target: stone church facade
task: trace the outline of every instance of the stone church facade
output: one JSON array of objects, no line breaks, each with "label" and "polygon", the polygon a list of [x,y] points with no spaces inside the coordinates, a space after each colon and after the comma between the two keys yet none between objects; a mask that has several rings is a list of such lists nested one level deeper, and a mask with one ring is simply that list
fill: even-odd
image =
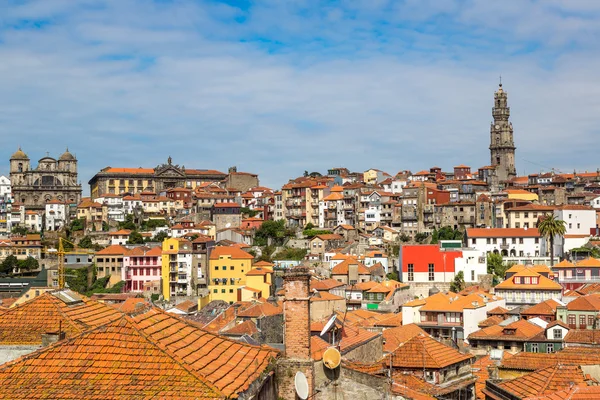
[{"label": "stone church facade", "polygon": [[15,203],[23,204],[27,210],[45,210],[45,204],[51,200],[56,200],[67,203],[77,204],[81,201],[82,187],[78,182],[77,159],[67,150],[56,160],[48,155],[40,159],[36,168],[32,168],[29,157],[20,148],[10,157],[10,176],[12,195]]}]

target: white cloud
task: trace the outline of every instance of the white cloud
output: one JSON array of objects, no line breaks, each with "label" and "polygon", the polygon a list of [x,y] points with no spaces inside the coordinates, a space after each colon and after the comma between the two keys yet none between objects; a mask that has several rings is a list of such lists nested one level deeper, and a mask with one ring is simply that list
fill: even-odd
[{"label": "white cloud", "polygon": [[[437,164],[446,169],[463,162],[475,168],[489,163],[489,126],[493,94],[498,74],[502,72],[512,111],[519,171],[538,171],[539,167],[523,160],[559,168],[596,169],[592,151],[598,132],[599,84],[594,81],[600,62],[593,42],[579,38],[579,29],[595,35],[592,3],[579,2],[569,10],[559,9],[560,3],[504,2],[500,9],[488,2],[471,1],[467,10],[456,2],[408,2],[404,13],[390,14],[391,3],[369,4],[364,18],[357,8],[319,10],[304,2],[304,18],[289,2],[274,2],[277,7],[252,9],[245,24],[222,22],[245,13],[232,7],[183,3],[149,5],[145,2],[124,1],[73,6],[73,2],[46,0],[7,10],[0,36],[0,146],[5,161],[20,143],[33,159],[49,151],[56,156],[68,145],[79,157],[82,180],[86,181],[103,166],[154,166],[171,155],[175,162],[189,167],[226,169],[231,165],[260,174],[262,183],[276,187],[305,170],[324,170],[336,165],[360,171],[373,166],[393,173],[403,169],[421,170]],[[50,19],[55,21],[43,29],[10,29],[19,18]],[[446,33],[437,25],[417,31],[403,24],[411,16],[414,22],[443,17]],[[257,38],[283,41],[277,50]],[[534,52],[519,51],[530,44],[531,39],[538,47]],[[578,44],[574,50],[563,47],[570,42]],[[580,12],[589,14],[585,18],[571,15]]]}]

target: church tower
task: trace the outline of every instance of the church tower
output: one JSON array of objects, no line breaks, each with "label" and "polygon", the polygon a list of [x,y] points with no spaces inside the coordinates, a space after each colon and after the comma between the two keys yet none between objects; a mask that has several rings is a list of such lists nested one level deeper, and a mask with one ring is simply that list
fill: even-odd
[{"label": "church tower", "polygon": [[513,138],[513,130],[512,123],[509,122],[510,109],[507,104],[507,94],[502,87],[501,82],[498,89],[494,94],[494,106],[492,110],[493,120],[490,131],[490,143],[491,165],[495,167],[497,180],[500,182],[508,180],[516,176],[515,159],[515,146]]}]

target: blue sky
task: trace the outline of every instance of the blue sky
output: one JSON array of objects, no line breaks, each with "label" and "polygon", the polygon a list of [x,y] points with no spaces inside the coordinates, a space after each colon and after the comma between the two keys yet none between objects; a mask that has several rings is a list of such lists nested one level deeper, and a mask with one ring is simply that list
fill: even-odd
[{"label": "blue sky", "polygon": [[175,163],[191,168],[225,169],[236,164],[239,170],[259,173],[263,185],[277,187],[307,170],[324,172],[331,167],[344,166],[357,172],[375,167],[392,173],[406,169],[416,171],[438,165],[447,170],[461,162],[475,168],[489,164],[489,131],[493,95],[500,73],[509,96],[517,149],[516,162],[519,175],[554,168],[565,171],[596,170],[600,128],[600,2],[593,0],[508,0],[500,2],[485,0],[232,1],[122,0],[4,0],[0,4],[0,124],[0,173],[8,173],[8,159],[20,144],[34,161],[49,153],[57,157],[67,146],[80,160],[80,174],[83,184],[103,167],[154,167],[172,156]]}]

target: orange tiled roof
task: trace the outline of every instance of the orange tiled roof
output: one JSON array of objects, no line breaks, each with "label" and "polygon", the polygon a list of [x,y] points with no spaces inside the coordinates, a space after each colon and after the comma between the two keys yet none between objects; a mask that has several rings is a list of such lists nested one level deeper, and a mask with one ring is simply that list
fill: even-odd
[{"label": "orange tiled roof", "polygon": [[493,315],[479,322],[478,325],[479,328],[484,328],[489,327],[500,324],[503,320],[500,316],[494,315]]},{"label": "orange tiled roof", "polygon": [[391,354],[392,360],[392,364],[394,367],[410,369],[420,369],[424,368],[433,369],[439,369],[474,358],[474,356],[461,353],[454,349],[439,342],[427,335],[420,334],[413,337],[401,345]]},{"label": "orange tiled roof", "polygon": [[506,314],[509,310],[505,308],[499,306],[492,309],[487,312],[488,315],[501,315]]},{"label": "orange tiled roof", "polygon": [[164,349],[176,360],[191,370],[199,374],[215,386],[226,396],[237,397],[237,393],[241,392],[247,389],[249,385],[263,374],[273,358],[279,355],[276,351],[267,347],[252,346],[220,337],[197,328],[177,316],[168,314],[158,309],[154,308],[147,312],[132,317],[134,324],[140,332],[159,347]]},{"label": "orange tiled roof", "polygon": [[231,256],[232,259],[253,259],[254,257],[250,254],[242,250],[238,247],[234,246],[216,246],[212,251],[210,257],[211,260],[218,260],[220,256]]},{"label": "orange tiled roof", "polygon": [[344,297],[338,296],[325,291],[321,291],[311,296],[310,300],[311,302],[318,301],[329,301],[340,300],[344,300]]},{"label": "orange tiled roof", "polygon": [[221,332],[221,334],[231,336],[253,335],[259,331],[255,323],[251,320],[247,320],[242,322],[227,330]]},{"label": "orange tiled roof", "polygon": [[[498,284],[495,288],[495,290],[502,289],[507,290],[549,290],[562,291],[562,286],[558,283],[552,280],[529,269],[524,270],[519,272],[508,279]],[[538,284],[518,284],[514,283],[515,278],[520,276],[537,276],[539,280]]]},{"label": "orange tiled roof", "polygon": [[[58,332],[60,328],[69,338],[86,330],[120,318],[121,313],[109,306],[87,298],[69,290],[60,292],[47,292],[31,300],[9,309],[0,316],[0,344],[9,345],[41,344],[41,335],[49,332]],[[76,299],[81,298],[81,302],[69,304],[59,298],[59,293],[64,293]]]},{"label": "orange tiled roof", "polygon": [[573,385],[585,384],[587,380],[581,366],[575,365],[555,365],[522,376],[505,382],[499,383],[498,386],[502,389],[517,397],[521,398],[536,397],[540,395],[548,395],[557,391],[569,388]]},{"label": "orange tiled roof", "polygon": [[313,360],[318,361],[322,360],[322,357],[327,348],[331,347],[329,343],[322,339],[318,336],[312,335],[310,339],[311,343],[311,356]]},{"label": "orange tiled roof", "polygon": [[486,380],[490,379],[488,367],[494,365],[494,361],[490,359],[490,355],[486,355],[473,363],[471,367],[472,373],[477,379],[475,383],[475,389],[476,399],[485,399],[485,396],[482,391],[485,386]]},{"label": "orange tiled roof", "polygon": [[461,312],[465,309],[474,309],[484,307],[486,303],[483,296],[478,293],[475,293],[464,296],[451,292],[445,293],[441,292],[425,298],[425,303],[420,310],[423,311],[438,311],[457,312]]},{"label": "orange tiled roof", "polygon": [[[545,331],[541,327],[526,320],[519,320],[504,326],[496,325],[481,329],[470,334],[468,338],[469,340],[473,339],[482,340],[480,339],[489,340],[500,340],[525,341]],[[508,334],[508,332],[513,332],[514,329],[514,333]]]},{"label": "orange tiled roof", "polygon": [[254,266],[251,270],[246,273],[247,276],[262,276],[267,275],[273,273],[273,271],[269,268],[258,267],[254,268]]},{"label": "orange tiled roof", "polygon": [[344,326],[342,330],[342,338],[339,344],[341,353],[345,354],[350,351],[379,337],[381,337],[381,333],[369,331],[356,327]]},{"label": "orange tiled roof", "polygon": [[538,315],[544,315],[555,316],[557,307],[561,304],[553,299],[548,300],[544,301],[533,306],[521,312],[521,315],[529,315],[533,316]]},{"label": "orange tiled roof", "polygon": [[344,286],[344,283],[340,282],[339,281],[334,279],[328,278],[329,279],[324,279],[320,280],[316,279],[311,279],[310,284],[310,289],[313,290],[324,291],[328,291],[332,289],[337,287]]},{"label": "orange tiled roof", "polygon": [[591,365],[600,364],[600,349],[596,348],[568,347],[558,352],[549,354],[539,353],[522,352],[511,356],[513,357],[503,359],[499,368],[504,369],[533,371],[558,364],[585,365]]},{"label": "orange tiled roof", "polygon": [[373,323],[375,327],[398,327],[402,326],[402,314],[401,312],[399,313],[395,313],[386,318],[382,319],[377,322]]},{"label": "orange tiled roof", "polygon": [[146,299],[142,298],[130,297],[132,298],[127,298],[124,302],[107,304],[120,312],[129,314],[138,311],[144,310],[149,307],[150,307],[150,303],[147,302]]},{"label": "orange tiled roof", "polygon": [[573,311],[600,311],[600,293],[591,294],[576,298],[567,304],[567,309]]},{"label": "orange tiled roof", "polygon": [[174,360],[173,355],[141,333],[129,317],[124,317],[105,326],[100,329],[96,329],[6,364],[0,368],[0,398],[21,399],[44,399],[109,398],[113,399],[152,398],[201,399],[224,398],[224,394],[199,373],[192,370],[181,362]]},{"label": "orange tiled roof", "polygon": [[96,253],[96,256],[101,255],[123,255],[127,254],[129,250],[125,247],[120,245],[111,245],[101,250]]},{"label": "orange tiled roof", "polygon": [[413,323],[408,325],[399,326],[395,328],[385,329],[382,334],[384,339],[384,344],[383,348],[384,352],[389,353],[393,352],[401,345],[407,341],[415,336],[422,334],[423,335],[427,335],[426,332],[417,325]]},{"label": "orange tiled roof", "polygon": [[579,267],[600,267],[600,260],[592,257],[590,257],[578,262],[577,262],[576,266]]},{"label": "orange tiled roof", "polygon": [[264,316],[269,316],[281,314],[283,313],[283,309],[281,305],[275,306],[267,301],[263,303],[255,303],[244,309],[238,312],[238,317],[251,318],[258,318]]},{"label": "orange tiled roof", "polygon": [[358,261],[354,258],[350,257],[335,266],[331,271],[331,275],[348,275],[349,265],[354,264],[358,264],[358,274],[370,275],[370,273],[368,268],[362,263]]}]

